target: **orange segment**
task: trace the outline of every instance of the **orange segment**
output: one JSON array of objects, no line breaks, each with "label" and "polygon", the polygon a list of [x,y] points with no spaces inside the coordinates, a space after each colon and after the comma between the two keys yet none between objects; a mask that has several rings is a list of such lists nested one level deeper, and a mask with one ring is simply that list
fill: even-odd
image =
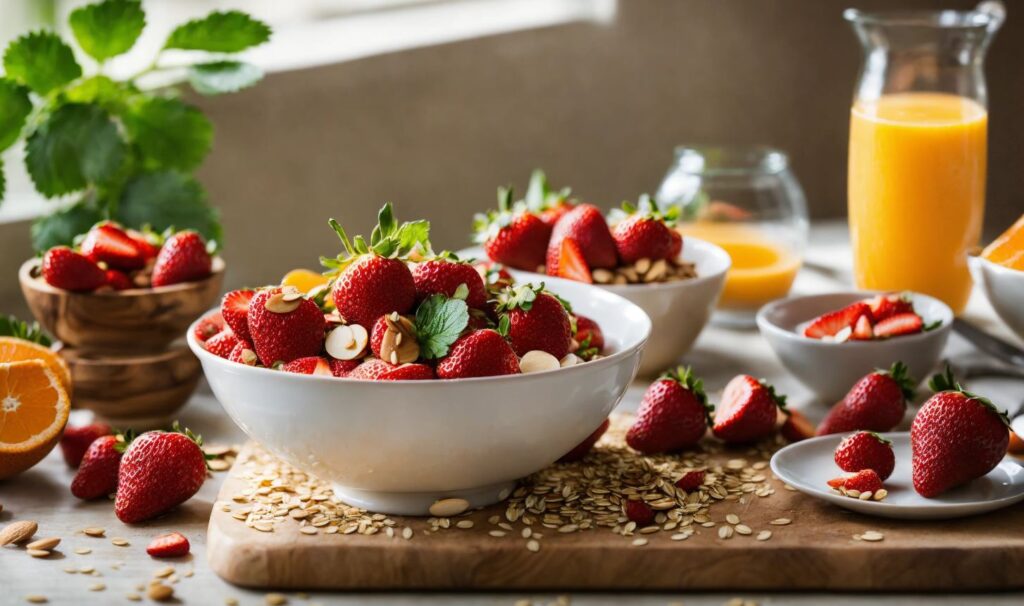
[{"label": "orange segment", "polygon": [[315,287],[326,283],[329,279],[329,277],[316,272],[305,269],[295,269],[287,273],[282,280],[281,286],[292,286],[304,293],[308,292]]},{"label": "orange segment", "polygon": [[0,363],[0,479],[7,478],[30,468],[46,456],[55,446],[68,419],[70,408],[69,400],[60,380],[44,361],[38,359],[18,362]]},{"label": "orange segment", "polygon": [[1024,214],[1014,224],[984,249],[982,256],[991,261],[1013,269],[1024,270]]},{"label": "orange segment", "polygon": [[72,382],[69,367],[60,355],[45,346],[13,337],[0,337],[0,363],[24,361],[36,359],[42,360],[51,371],[59,378],[65,391],[70,394]]}]

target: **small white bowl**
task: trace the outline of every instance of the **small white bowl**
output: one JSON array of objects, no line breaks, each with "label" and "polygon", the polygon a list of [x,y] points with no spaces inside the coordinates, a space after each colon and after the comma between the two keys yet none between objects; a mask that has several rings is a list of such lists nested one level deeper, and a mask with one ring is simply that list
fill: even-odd
[{"label": "small white bowl", "polygon": [[970,261],[987,297],[998,315],[1016,334],[1019,338],[1024,339],[1024,271],[1009,268],[980,257],[972,257]]},{"label": "small white bowl", "polygon": [[558,279],[547,279],[547,288],[572,302],[575,308],[601,325],[610,355],[598,360],[558,370],[525,375],[448,380],[383,382],[296,374],[237,364],[204,351],[189,329],[187,342],[200,360],[214,394],[244,432],[290,464],[333,484],[334,491],[343,501],[378,512],[400,515],[425,515],[436,499],[461,497],[477,508],[506,498],[515,481],[550,464],[589,435],[615,407],[635,375],[645,343],[651,331],[651,322],[640,308],[618,296],[584,284]]},{"label": "small white bowl", "polygon": [[939,362],[952,326],[953,314],[948,306],[936,298],[916,293],[911,294],[915,309],[926,325],[939,321],[940,325],[930,331],[881,340],[832,342],[803,336],[801,329],[804,324],[822,314],[842,308],[856,301],[871,297],[878,293],[862,291],[792,297],[767,304],[758,311],[756,319],[760,331],[784,366],[824,402],[830,405],[844,396],[857,380],[876,368],[887,369],[896,361],[905,362],[914,380],[923,381]]}]

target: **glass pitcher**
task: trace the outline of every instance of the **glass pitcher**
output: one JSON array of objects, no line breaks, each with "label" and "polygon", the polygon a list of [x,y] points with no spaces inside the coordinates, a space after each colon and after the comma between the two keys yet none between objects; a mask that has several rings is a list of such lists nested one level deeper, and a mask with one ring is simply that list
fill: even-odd
[{"label": "glass pitcher", "polygon": [[987,122],[987,98],[983,67],[986,49],[1006,16],[1001,1],[985,1],[972,11],[862,12],[851,8],[844,13],[863,46],[864,58],[851,110],[848,176],[848,212],[856,281],[860,288],[895,291],[911,290],[939,297],[959,313],[965,308],[972,286],[967,261],[968,251],[977,245],[981,234],[985,197]]}]

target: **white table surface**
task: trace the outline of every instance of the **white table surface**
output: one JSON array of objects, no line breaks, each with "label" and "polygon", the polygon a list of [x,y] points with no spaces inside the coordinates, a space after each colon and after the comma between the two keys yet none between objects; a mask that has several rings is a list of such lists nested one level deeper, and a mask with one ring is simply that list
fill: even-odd
[{"label": "white table surface", "polygon": [[[126,527],[115,518],[110,501],[84,503],[72,497],[68,488],[73,474],[63,463],[57,448],[44,462],[15,479],[0,483],[0,525],[27,518],[39,522],[38,536],[58,536],[64,538],[56,554],[44,560],[30,558],[20,549],[0,547],[0,604],[24,604],[26,594],[44,594],[52,604],[130,604],[125,597],[167,563],[149,558],[144,551],[150,537],[172,529],[184,533],[192,543],[192,554],[187,561],[173,564],[182,580],[175,585],[176,595],[184,604],[224,604],[226,598],[236,598],[240,604],[263,604],[265,592],[244,590],[221,581],[206,565],[205,534],[208,517],[224,474],[214,475],[194,498],[174,513],[148,524]],[[860,604],[869,603],[917,604],[923,598],[914,595],[746,593],[728,592],[692,594],[557,593],[535,594],[511,593],[314,593],[307,596],[289,592],[289,604],[464,604],[511,605],[526,598],[536,604],[551,604],[564,595],[574,604],[722,605],[737,597],[763,604]],[[711,326],[703,333],[694,350],[684,359],[704,377],[709,390],[720,390],[733,375],[741,371],[771,379],[782,393],[788,394],[792,405],[818,420],[828,407],[813,400],[806,390],[785,373],[756,331],[737,331]],[[245,440],[204,385],[181,414],[182,423],[203,434],[207,443],[239,443]],[[807,258],[819,264],[847,271],[849,264],[844,228],[835,224],[814,229]],[[1024,397],[1024,383],[1004,380],[972,383],[972,388],[991,397],[1002,406],[1015,409]],[[930,604],[1021,604],[1024,593],[994,594],[931,595],[926,598]],[[988,331],[1020,344],[998,321],[981,294],[976,292],[965,316]],[[842,284],[808,269],[802,271],[794,288],[798,293],[839,289]],[[958,362],[985,359],[954,334],[947,355]],[[645,386],[633,385],[625,397],[621,408],[634,409]],[[64,573],[64,567],[94,566],[103,577]],[[88,538],[79,531],[88,526],[105,527],[106,539]],[[123,536],[132,545],[116,548],[109,539]],[[87,422],[89,412],[73,412],[73,423]],[[88,586],[102,582],[108,587],[102,592],[89,592]],[[89,555],[74,554],[76,547],[91,547]]]}]

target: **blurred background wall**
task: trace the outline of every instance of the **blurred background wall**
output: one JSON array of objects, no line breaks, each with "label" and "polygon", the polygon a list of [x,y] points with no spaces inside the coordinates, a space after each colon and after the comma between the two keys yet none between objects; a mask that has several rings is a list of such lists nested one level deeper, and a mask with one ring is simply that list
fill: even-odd
[{"label": "blurred background wall", "polygon": [[[613,23],[579,23],[505,34],[273,74],[255,88],[232,96],[196,99],[216,125],[215,148],[200,174],[224,217],[229,286],[267,283],[296,266],[316,267],[318,254],[334,254],[339,244],[325,221],[335,216],[352,232],[368,232],[378,208],[386,200],[394,201],[399,218],[430,218],[437,249],[467,246],[472,213],[493,205],[496,185],[511,183],[522,189],[531,169],[543,166],[555,186],[571,185],[577,194],[606,208],[656,188],[678,143],[766,143],[786,150],[804,187],[814,219],[844,219],[848,109],[860,59],[860,47],[841,16],[842,8],[970,8],[976,2],[925,0],[619,0]],[[987,64],[990,100],[990,152],[987,233],[999,231],[1024,210],[1024,78],[1020,77],[1020,59],[1024,54],[1024,3],[1010,2],[1008,21],[992,45]],[[0,225],[0,310],[20,310],[13,277],[16,265],[30,254],[26,224]]]}]

